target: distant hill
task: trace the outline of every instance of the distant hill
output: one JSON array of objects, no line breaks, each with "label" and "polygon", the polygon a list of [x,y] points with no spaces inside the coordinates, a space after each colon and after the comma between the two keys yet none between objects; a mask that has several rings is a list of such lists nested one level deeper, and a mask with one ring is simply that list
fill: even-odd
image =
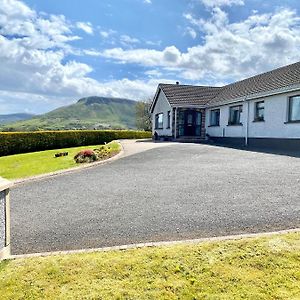
[{"label": "distant hill", "polygon": [[2,126],[1,130],[18,131],[41,130],[93,129],[135,129],[135,109],[136,101],[126,99],[101,97],[93,96],[80,99],[75,103],[65,107],[61,107],[45,114],[34,117],[28,120],[13,123]]},{"label": "distant hill", "polygon": [[35,116],[33,114],[21,113],[16,113],[14,114],[6,114],[0,115],[0,125],[2,125],[18,121],[27,120]]}]

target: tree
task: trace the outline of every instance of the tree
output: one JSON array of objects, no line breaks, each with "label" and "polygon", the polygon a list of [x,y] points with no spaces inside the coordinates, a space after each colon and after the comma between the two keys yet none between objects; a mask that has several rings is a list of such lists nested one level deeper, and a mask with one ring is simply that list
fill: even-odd
[{"label": "tree", "polygon": [[151,115],[150,111],[150,107],[152,100],[150,99],[146,101],[139,101],[137,102],[135,107],[136,111],[136,128],[140,130],[151,131],[152,127]]}]

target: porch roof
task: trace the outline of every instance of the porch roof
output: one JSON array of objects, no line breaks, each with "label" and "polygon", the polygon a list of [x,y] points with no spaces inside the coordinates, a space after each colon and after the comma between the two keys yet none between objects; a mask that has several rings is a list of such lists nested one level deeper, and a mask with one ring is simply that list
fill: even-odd
[{"label": "porch roof", "polygon": [[204,105],[206,104],[217,95],[221,88],[217,87],[203,86],[179,85],[180,84],[159,84],[159,88],[163,91],[169,102],[171,106],[195,105]]}]

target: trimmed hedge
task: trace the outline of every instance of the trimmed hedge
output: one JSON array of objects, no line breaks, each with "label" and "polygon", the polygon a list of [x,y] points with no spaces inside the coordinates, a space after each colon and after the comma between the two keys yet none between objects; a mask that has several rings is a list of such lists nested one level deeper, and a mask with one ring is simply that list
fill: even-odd
[{"label": "trimmed hedge", "polygon": [[64,148],[80,146],[97,145],[107,143],[119,139],[132,139],[151,138],[151,132],[140,131],[120,130],[75,130],[73,131],[46,131],[24,132],[0,132],[0,156],[22,153]]}]

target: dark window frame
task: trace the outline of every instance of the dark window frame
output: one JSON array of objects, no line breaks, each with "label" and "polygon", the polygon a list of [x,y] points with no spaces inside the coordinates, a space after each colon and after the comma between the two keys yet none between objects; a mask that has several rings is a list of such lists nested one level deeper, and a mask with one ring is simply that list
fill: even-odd
[{"label": "dark window frame", "polygon": [[291,117],[292,111],[292,107],[291,103],[293,99],[293,98],[300,97],[300,95],[293,95],[295,96],[290,96],[288,99],[288,122],[290,123],[294,123],[292,122],[298,123],[300,122],[300,118],[295,120],[292,120]]},{"label": "dark window frame", "polygon": [[[220,109],[212,109],[214,110],[210,110],[210,125],[208,125],[212,127],[215,126],[220,126]],[[215,113],[218,112],[218,118],[216,118],[216,122],[214,125],[212,122],[212,117],[213,113]]]},{"label": "dark window frame", "polygon": [[168,111],[167,114],[167,129],[170,129],[171,127],[171,111]]},{"label": "dark window frame", "polygon": [[[259,121],[263,122],[264,121],[265,111],[265,101],[263,100],[264,101],[259,101],[255,102],[254,119],[255,122],[261,122]],[[263,116],[260,116],[259,113],[261,111],[263,111]],[[259,106],[262,102],[264,104],[263,107],[259,107]]]},{"label": "dark window frame", "polygon": [[[163,129],[163,115],[165,114],[161,113],[157,113],[155,116],[155,129]],[[161,114],[162,118],[161,122],[159,122],[159,117]]]},{"label": "dark window frame", "polygon": [[[229,109],[229,115],[228,122],[228,126],[237,126],[244,125],[241,122],[241,114],[243,111],[243,105],[233,105],[235,106],[230,106]],[[239,122],[233,122],[231,119],[232,116],[231,111],[236,108],[240,108],[235,110],[239,112],[238,121]]]}]

